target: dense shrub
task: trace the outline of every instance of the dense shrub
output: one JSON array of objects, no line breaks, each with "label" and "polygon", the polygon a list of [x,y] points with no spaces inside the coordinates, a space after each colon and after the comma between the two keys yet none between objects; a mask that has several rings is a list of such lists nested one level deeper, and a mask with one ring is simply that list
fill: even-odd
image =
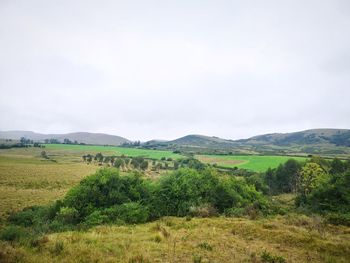
[{"label": "dense shrub", "polygon": [[169,215],[180,216],[184,216],[188,214],[191,207],[200,205],[206,203],[211,203],[215,202],[215,194],[218,183],[218,179],[212,170],[206,170],[201,172],[192,169],[184,168],[177,171],[161,179],[157,188],[153,202],[155,210],[153,211],[156,216]]},{"label": "dense shrub", "polygon": [[0,233],[0,239],[6,241],[17,241],[26,236],[27,235],[26,231],[22,228],[17,226],[6,226]]},{"label": "dense shrub", "polygon": [[280,165],[275,169],[268,169],[264,176],[265,182],[269,188],[270,195],[271,194],[290,193],[296,189],[298,175],[302,166],[299,162],[293,159],[289,159],[286,163]]},{"label": "dense shrub", "polygon": [[140,175],[136,174],[133,174],[125,176],[120,176],[118,170],[114,169],[102,169],[95,174],[86,178],[78,185],[69,191],[63,201],[64,204],[68,207],[72,207],[78,211],[78,221],[82,221],[87,216],[96,210],[105,208],[130,202],[147,202],[150,196],[150,191],[148,182],[142,179]]},{"label": "dense shrub", "polygon": [[181,168],[155,181],[146,180],[136,173],[120,177],[118,170],[113,168],[100,169],[93,175],[87,177],[69,191],[63,200],[58,201],[47,207],[30,207],[10,217],[10,222],[17,225],[33,227],[37,232],[70,230],[77,226],[82,228],[103,224],[115,223],[120,224],[126,223],[130,224],[143,223],[164,216],[194,216],[207,217],[223,213],[227,215],[238,215],[237,210],[243,211],[242,215],[248,215],[253,218],[262,213],[266,210],[267,202],[261,193],[256,190],[254,185],[248,185],[243,178],[237,179],[233,177],[219,176],[214,169],[207,168],[198,170],[187,168]]}]

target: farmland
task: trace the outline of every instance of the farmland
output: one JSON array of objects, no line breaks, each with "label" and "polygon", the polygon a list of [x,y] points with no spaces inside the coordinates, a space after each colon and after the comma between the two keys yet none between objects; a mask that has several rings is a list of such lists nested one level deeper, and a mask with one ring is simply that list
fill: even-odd
[{"label": "farmland", "polygon": [[231,168],[236,167],[250,170],[260,172],[265,171],[269,168],[276,168],[280,164],[285,162],[289,159],[292,158],[299,161],[303,161],[307,159],[303,157],[277,156],[272,156],[250,155],[196,155],[196,158],[203,162],[212,164],[216,164],[219,166]]},{"label": "farmland", "polygon": [[[11,244],[5,241],[0,241],[0,262],[180,262],[266,262],[263,258],[276,258],[282,260],[277,262],[346,262],[350,253],[350,227],[329,225],[319,215],[303,215],[294,210],[294,194],[283,194],[275,197],[288,214],[266,217],[227,217],[218,215],[210,218],[163,217],[154,221],[134,225],[126,224],[108,224],[100,225],[81,231],[69,231],[46,233],[33,241],[25,241]],[[1,228],[9,214],[20,210],[28,206],[52,204],[55,200],[62,199],[68,191],[80,181],[100,168],[96,163],[87,164],[81,159],[82,154],[102,152],[107,155],[145,156],[159,160],[163,157],[176,159],[183,157],[168,151],[145,150],[116,147],[69,145],[46,145],[46,148],[23,148],[0,150],[0,194]],[[262,170],[266,167],[275,167],[290,157],[274,156],[218,156],[206,155],[195,157],[203,161],[229,167],[243,167],[257,171]],[[42,158],[41,153],[44,149],[50,159]]]},{"label": "farmland", "polygon": [[52,151],[56,154],[63,155],[67,155],[72,154],[76,156],[77,154],[80,158],[84,153],[95,153],[99,152],[107,154],[120,156],[121,155],[125,155],[131,157],[141,156],[146,158],[155,159],[160,159],[163,157],[175,159],[181,158],[182,156],[171,151],[153,150],[140,149],[134,148],[128,148],[112,146],[105,146],[83,145],[79,145],[57,144],[45,144],[45,150]]}]

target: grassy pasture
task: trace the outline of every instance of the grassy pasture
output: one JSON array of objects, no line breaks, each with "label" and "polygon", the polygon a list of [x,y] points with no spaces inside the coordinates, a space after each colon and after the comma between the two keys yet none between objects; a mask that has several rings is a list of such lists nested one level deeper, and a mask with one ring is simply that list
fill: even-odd
[{"label": "grassy pasture", "polygon": [[140,156],[153,159],[160,159],[163,157],[169,158],[176,159],[183,157],[182,155],[173,153],[172,151],[154,150],[141,149],[133,148],[128,148],[112,146],[103,146],[81,145],[54,144],[45,144],[45,149],[59,153],[74,154],[80,154],[80,158],[84,153],[96,153],[100,152],[103,154],[117,155],[119,156],[123,154],[127,156],[133,157]]},{"label": "grassy pasture", "polygon": [[305,160],[307,158],[301,157],[279,156],[271,156],[249,155],[196,155],[196,158],[203,162],[214,164],[215,163],[220,166],[225,167],[231,168],[236,167],[247,169],[259,172],[265,171],[269,168],[275,168],[280,164],[285,162],[291,158],[301,161]]},{"label": "grassy pasture", "polygon": [[55,161],[42,159],[40,156],[42,149],[34,148],[19,148],[15,149],[0,150],[0,218],[5,216],[12,211],[16,211],[22,209],[27,206],[34,205],[40,205],[45,204],[62,197],[72,186],[76,184],[84,177],[96,171],[99,167],[92,165],[88,165],[75,161],[73,156],[71,161],[65,156],[54,155],[47,151]]}]

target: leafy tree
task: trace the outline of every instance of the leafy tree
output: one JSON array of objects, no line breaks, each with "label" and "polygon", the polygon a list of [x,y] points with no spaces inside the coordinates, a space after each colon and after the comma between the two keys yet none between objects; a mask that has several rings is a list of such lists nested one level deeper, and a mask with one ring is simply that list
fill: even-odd
[{"label": "leafy tree", "polygon": [[304,197],[306,197],[311,191],[317,187],[323,182],[324,182],[328,179],[327,176],[326,172],[322,169],[320,165],[316,163],[310,162],[305,165],[301,170],[299,174],[298,183],[298,190],[300,194]]},{"label": "leafy tree", "polygon": [[334,158],[330,164],[331,167],[330,172],[332,174],[337,174],[344,173],[347,169],[346,163],[343,162],[337,158]]},{"label": "leafy tree", "polygon": [[119,168],[120,168],[124,167],[125,163],[123,159],[119,158],[117,159],[116,159],[114,163],[114,167]]},{"label": "leafy tree", "polygon": [[45,159],[46,159],[50,158],[48,157],[46,151],[42,151],[41,153],[41,157]]},{"label": "leafy tree", "polygon": [[142,170],[146,170],[148,167],[148,161],[144,160],[140,165],[140,167]]},{"label": "leafy tree", "polygon": [[100,163],[102,163],[104,159],[104,155],[103,157],[102,153],[98,153],[96,154],[94,159]]}]

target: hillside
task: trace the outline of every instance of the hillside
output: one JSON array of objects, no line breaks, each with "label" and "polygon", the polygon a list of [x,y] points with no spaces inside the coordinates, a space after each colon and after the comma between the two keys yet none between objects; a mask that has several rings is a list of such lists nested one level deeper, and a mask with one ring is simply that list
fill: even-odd
[{"label": "hillside", "polygon": [[295,144],[300,145],[325,144],[334,144],[337,146],[350,146],[350,130],[344,129],[313,129],[304,131],[289,133],[278,133],[255,136],[251,138],[244,140],[238,140],[237,142],[253,145],[257,145],[270,144],[281,146],[286,146]]},{"label": "hillside", "polygon": [[46,139],[56,139],[62,142],[66,138],[72,141],[76,141],[79,143],[91,144],[102,145],[120,145],[124,143],[129,142],[129,140],[125,138],[119,136],[106,134],[102,133],[97,133],[81,132],[62,134],[45,134],[37,133],[30,131],[0,131],[0,138],[5,139],[10,139],[17,140],[23,137],[36,141],[42,142]]},{"label": "hillside", "polygon": [[201,135],[189,135],[170,141],[160,143],[158,142],[147,142],[144,146],[148,148],[156,148],[173,149],[185,151],[217,153],[225,153],[230,152],[234,153],[255,154],[263,153],[280,154],[320,154],[327,155],[342,154],[346,155],[350,154],[350,130],[346,129],[315,129],[290,133],[279,133],[260,135],[246,139],[236,140],[229,140],[216,137],[212,137]]}]

